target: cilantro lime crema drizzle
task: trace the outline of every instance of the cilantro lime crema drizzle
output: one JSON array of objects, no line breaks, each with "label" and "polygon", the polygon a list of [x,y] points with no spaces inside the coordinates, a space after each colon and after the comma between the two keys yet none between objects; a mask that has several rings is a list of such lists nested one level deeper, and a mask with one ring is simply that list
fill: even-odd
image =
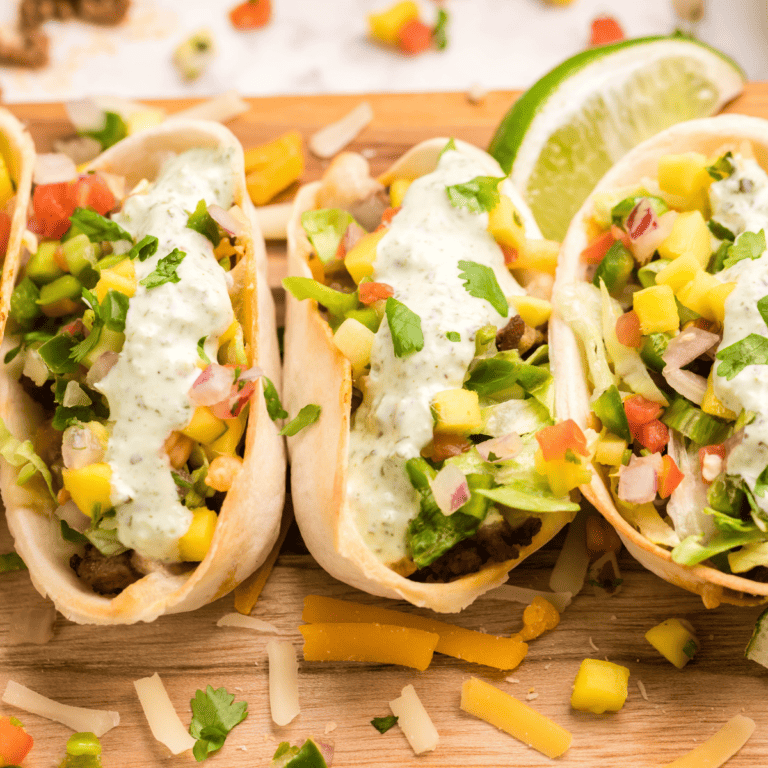
[{"label": "cilantro lime crema drizzle", "polygon": [[356,413],[350,439],[347,493],[357,515],[357,526],[366,544],[383,563],[394,564],[406,557],[406,532],[409,522],[418,514],[419,500],[404,470],[406,460],[416,457],[433,436],[432,398],[439,391],[461,387],[475,352],[475,332],[484,325],[504,326],[507,321],[487,300],[470,296],[460,275],[459,261],[468,260],[492,268],[504,295],[519,295],[524,292],[507,270],[501,250],[487,230],[488,216],[452,206],[445,191],[448,185],[463,183],[488,172],[487,166],[457,151],[445,151],[435,171],[416,180],[408,189],[402,207],[378,245],[372,280],[392,285],[395,298],[420,318],[424,347],[409,355],[397,358],[389,325],[385,317],[374,340],[364,399]]},{"label": "cilantro lime crema drizzle", "polygon": [[[166,561],[179,561],[178,539],[188,530],[193,514],[180,502],[163,445],[171,432],[185,428],[192,415],[192,405],[187,393],[200,372],[197,344],[206,335],[211,348],[234,318],[223,269],[216,262],[209,239],[187,227],[188,216],[201,199],[229,209],[234,199],[227,154],[219,150],[196,149],[183,153],[169,162],[148,192],[129,197],[120,213],[112,217],[138,241],[147,234],[159,239],[157,253],[143,262],[134,260],[138,283],[135,295],[130,300],[126,321],[124,346],[116,364],[97,386],[107,397],[114,426],[106,454],[112,470],[111,500],[117,510],[118,538],[124,545],[144,555]],[[176,249],[186,254],[177,267],[178,282],[168,282],[148,288],[140,282],[156,269],[158,262]]]},{"label": "cilantro lime crema drizzle", "polygon": [[[754,420],[744,429],[744,440],[729,453],[726,470],[728,474],[741,476],[754,492],[759,475],[768,467],[768,364],[749,364],[729,380],[719,370],[724,363],[715,362],[714,393],[727,408],[736,413],[746,410],[756,413]],[[737,156],[733,158],[734,172],[727,178],[712,184],[710,190],[712,218],[738,236],[744,232],[758,232],[768,228],[768,175],[754,160]],[[725,302],[725,315],[722,341],[718,349],[722,351],[753,334],[768,338],[768,327],[758,308],[758,302],[768,294],[768,252],[755,259],[745,258],[716,275],[723,282],[736,281],[736,286]],[[756,495],[756,502],[768,513],[768,496]]]}]

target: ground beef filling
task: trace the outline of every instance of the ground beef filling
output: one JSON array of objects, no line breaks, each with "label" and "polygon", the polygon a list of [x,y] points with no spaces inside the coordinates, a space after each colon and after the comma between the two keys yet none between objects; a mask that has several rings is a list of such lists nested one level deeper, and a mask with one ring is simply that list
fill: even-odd
[{"label": "ground beef filling", "polygon": [[514,530],[505,520],[485,526],[481,526],[474,536],[459,543],[431,564],[410,576],[411,580],[430,583],[445,583],[470,573],[476,572],[489,563],[501,562],[518,558],[520,548],[530,545],[534,537],[541,529],[541,520],[537,517],[530,517]]},{"label": "ground beef filling", "polygon": [[89,543],[85,548],[83,556],[76,554],[70,558],[70,566],[75,573],[98,594],[105,595],[114,595],[118,594],[131,584],[141,578],[142,574],[134,568],[131,561],[132,551],[127,551],[119,555],[105,556]]}]

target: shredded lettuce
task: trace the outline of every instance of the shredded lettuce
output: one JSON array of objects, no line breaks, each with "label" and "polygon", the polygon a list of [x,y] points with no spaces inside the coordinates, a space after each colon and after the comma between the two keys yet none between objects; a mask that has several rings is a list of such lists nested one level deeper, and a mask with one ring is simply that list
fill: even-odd
[{"label": "shredded lettuce", "polygon": [[340,209],[318,209],[304,212],[301,217],[301,222],[308,238],[320,259],[324,264],[334,259],[340,242],[350,224],[354,222],[353,217],[347,211]]},{"label": "shredded lettuce", "polygon": [[523,482],[516,480],[508,484],[497,488],[477,490],[477,492],[497,503],[515,509],[523,510],[535,513],[543,513],[569,511],[578,511],[580,505],[573,502],[567,497],[556,497],[551,493]]},{"label": "shredded lettuce", "polygon": [[680,542],[680,538],[673,528],[662,518],[652,502],[634,505],[625,503],[618,498],[618,474],[611,474],[610,481],[611,490],[617,509],[626,521],[640,531],[643,536],[653,543],[670,548],[677,546]]},{"label": "shredded lettuce", "polygon": [[730,568],[733,573],[743,573],[759,566],[768,566],[768,542],[762,542],[748,544],[733,552],[729,552],[727,556]]},{"label": "shredded lettuce", "polygon": [[493,437],[500,437],[515,431],[520,436],[537,432],[544,427],[552,424],[552,420],[546,407],[533,397],[525,399],[513,399],[481,409],[481,413],[484,423],[481,433]]},{"label": "shredded lettuce", "polygon": [[0,455],[11,465],[19,468],[16,483],[21,486],[30,480],[38,471],[46,483],[51,496],[55,499],[56,495],[53,489],[50,470],[40,456],[35,453],[31,440],[21,441],[14,437],[2,419],[0,419]]},{"label": "shredded lettuce", "polygon": [[683,479],[670,496],[666,511],[672,522],[680,540],[690,535],[704,534],[706,538],[714,532],[714,523],[712,517],[701,511],[708,506],[708,490],[699,470],[700,462],[697,450],[687,450],[682,436],[672,429],[667,451],[683,474]]},{"label": "shredded lettuce", "polygon": [[692,535],[687,537],[672,550],[672,558],[674,562],[685,565],[696,565],[714,556],[728,551],[736,547],[742,546],[764,540],[766,535],[753,526],[750,530],[741,531],[733,530],[728,532],[720,531],[713,536],[706,544],[702,543],[703,535]]}]

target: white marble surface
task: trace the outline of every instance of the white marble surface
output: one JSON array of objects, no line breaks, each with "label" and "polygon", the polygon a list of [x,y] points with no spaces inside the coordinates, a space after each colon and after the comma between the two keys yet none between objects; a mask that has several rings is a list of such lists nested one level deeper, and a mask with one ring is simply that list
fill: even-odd
[{"label": "white marble surface", "polygon": [[[0,84],[5,102],[60,100],[105,92],[131,98],[204,96],[235,88],[245,95],[438,90],[466,90],[476,83],[487,89],[525,88],[560,61],[586,47],[591,19],[606,12],[618,19],[629,36],[670,33],[678,24],[670,0],[576,0],[566,7],[553,7],[540,0],[446,0],[452,18],[449,49],[408,58],[366,40],[366,14],[391,4],[389,0],[273,0],[273,22],[263,30],[245,33],[233,31],[226,13],[238,0],[134,0],[128,21],[118,29],[102,29],[77,23],[50,22],[45,26],[52,38],[52,64],[40,73],[0,68]],[[752,80],[768,79],[768,0],[707,0],[707,14],[696,30],[697,36],[729,53],[743,66]],[[209,71],[192,85],[181,80],[171,63],[171,53],[178,43],[202,26],[212,29],[219,51]],[[0,21],[12,19],[17,0],[0,0]],[[423,19],[431,21],[436,13],[436,3],[423,0]]]}]

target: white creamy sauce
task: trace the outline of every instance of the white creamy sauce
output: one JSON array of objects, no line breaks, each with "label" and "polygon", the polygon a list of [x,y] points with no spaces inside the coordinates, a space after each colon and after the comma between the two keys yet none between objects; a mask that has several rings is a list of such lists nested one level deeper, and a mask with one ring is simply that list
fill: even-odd
[{"label": "white creamy sauce", "polygon": [[166,561],[179,561],[178,539],[187,531],[193,515],[180,501],[163,444],[173,430],[182,430],[189,422],[194,408],[187,393],[200,372],[197,341],[207,335],[209,356],[218,338],[231,324],[234,318],[223,269],[216,262],[210,240],[186,227],[188,216],[200,199],[228,208],[233,204],[232,178],[227,153],[218,150],[194,149],[171,159],[149,191],[129,197],[120,213],[112,217],[138,241],[147,234],[158,237],[157,254],[143,262],[133,260],[139,282],[156,269],[158,261],[176,248],[187,254],[176,270],[181,281],[149,288],[139,285],[129,304],[125,329],[126,341],[117,363],[96,387],[107,396],[113,428],[106,456],[112,470],[112,503],[116,506],[118,539],[142,555]]},{"label": "white creamy sauce", "polygon": [[[374,341],[364,400],[355,415],[350,441],[347,494],[357,514],[357,526],[367,545],[383,563],[394,564],[406,556],[406,529],[419,510],[419,499],[405,472],[405,460],[419,456],[422,448],[431,440],[434,428],[430,404],[436,392],[461,387],[475,352],[475,333],[481,327],[492,323],[500,328],[508,322],[486,300],[472,297],[465,289],[458,264],[463,259],[492,267],[505,296],[525,293],[507,270],[501,250],[487,231],[488,216],[453,207],[447,197],[446,186],[466,182],[487,172],[487,167],[457,151],[445,151],[435,171],[412,182],[399,213],[395,216],[389,230],[378,244],[373,279],[393,286],[396,298],[420,317],[425,348],[407,357],[396,358],[389,327],[385,316]],[[460,342],[448,341],[447,332],[459,332]]]},{"label": "white creamy sauce", "polygon": [[768,175],[757,163],[754,159],[741,157],[737,155],[732,160],[735,169],[732,175],[710,186],[710,199],[713,218],[736,235],[746,231],[758,232],[768,224]]}]

